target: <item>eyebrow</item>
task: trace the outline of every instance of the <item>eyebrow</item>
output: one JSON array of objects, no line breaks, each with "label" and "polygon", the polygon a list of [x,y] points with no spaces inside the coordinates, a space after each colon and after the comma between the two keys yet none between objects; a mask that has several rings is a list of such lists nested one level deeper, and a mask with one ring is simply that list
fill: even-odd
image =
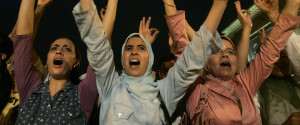
[{"label": "eyebrow", "polygon": [[61,45],[57,44],[55,44],[51,46],[59,47]]},{"label": "eyebrow", "polygon": [[133,45],[126,45],[126,47],[133,47]]},{"label": "eyebrow", "polygon": [[[61,47],[68,47],[72,48],[72,46],[65,44]],[[62,46],[59,44],[53,44],[55,45],[51,45],[57,47]]]},{"label": "eyebrow", "polygon": [[139,47],[146,47],[143,45],[136,45]]},{"label": "eyebrow", "polygon": [[65,44],[64,43],[63,47],[67,47],[72,48],[72,46]]}]

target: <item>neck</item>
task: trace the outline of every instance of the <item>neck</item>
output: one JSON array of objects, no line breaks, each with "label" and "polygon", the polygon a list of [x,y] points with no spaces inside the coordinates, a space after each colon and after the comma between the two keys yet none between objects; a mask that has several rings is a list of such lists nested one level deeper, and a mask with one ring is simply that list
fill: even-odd
[{"label": "neck", "polygon": [[49,89],[51,97],[53,97],[59,90],[63,88],[65,84],[70,80],[68,79],[56,79],[52,77],[51,76],[49,83]]}]

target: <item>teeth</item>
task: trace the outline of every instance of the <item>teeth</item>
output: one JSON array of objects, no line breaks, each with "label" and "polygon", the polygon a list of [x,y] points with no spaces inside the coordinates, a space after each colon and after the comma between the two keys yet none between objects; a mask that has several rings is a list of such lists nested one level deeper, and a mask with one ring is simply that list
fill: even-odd
[{"label": "teeth", "polygon": [[138,62],[138,60],[132,60],[129,62]]},{"label": "teeth", "polygon": [[132,65],[139,65],[141,63],[137,60],[130,60],[129,64]]}]

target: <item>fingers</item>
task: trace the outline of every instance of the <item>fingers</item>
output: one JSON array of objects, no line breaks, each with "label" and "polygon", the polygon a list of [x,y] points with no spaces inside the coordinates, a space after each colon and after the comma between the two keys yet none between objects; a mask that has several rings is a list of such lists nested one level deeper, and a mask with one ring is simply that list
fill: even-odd
[{"label": "fingers", "polygon": [[257,7],[258,1],[257,0],[253,0],[254,3]]},{"label": "fingers", "polygon": [[234,3],[237,11],[241,10],[241,8],[240,1],[238,1],[234,2]]},{"label": "fingers", "polygon": [[139,33],[142,33],[143,27],[143,21],[141,19],[139,27]]},{"label": "fingers", "polygon": [[169,47],[172,48],[173,46],[173,41],[171,36],[170,33],[168,33],[169,37]]},{"label": "fingers", "polygon": [[148,18],[145,28],[146,27],[148,29],[149,29],[151,21],[151,17]]},{"label": "fingers", "polygon": [[160,31],[156,28],[151,28],[150,31],[153,37],[156,38]]},{"label": "fingers", "polygon": [[246,17],[251,17],[251,11],[249,10],[244,10],[244,9],[240,11],[244,14],[246,13]]},{"label": "fingers", "polygon": [[140,23],[140,28],[139,29],[140,31],[145,29],[149,29],[151,21],[151,17],[148,18],[146,23],[146,19],[144,16]]},{"label": "fingers", "polygon": [[263,29],[259,31],[260,37],[261,35],[260,44],[264,44],[266,35],[265,34],[265,29],[263,27]]},{"label": "fingers", "polygon": [[153,37],[156,38],[157,38],[157,34],[158,35],[160,31],[158,30],[157,30],[153,33]]},{"label": "fingers", "polygon": [[266,36],[264,27],[262,30],[262,36],[265,37]]}]

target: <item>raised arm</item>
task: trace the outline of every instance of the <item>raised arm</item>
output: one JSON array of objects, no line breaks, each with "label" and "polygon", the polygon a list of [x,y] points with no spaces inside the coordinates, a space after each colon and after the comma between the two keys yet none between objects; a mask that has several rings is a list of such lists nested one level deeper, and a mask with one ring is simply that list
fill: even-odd
[{"label": "raised arm", "polygon": [[209,31],[213,34],[217,31],[218,26],[221,20],[223,14],[227,6],[227,4],[228,0],[214,0],[212,7],[205,21],[205,23]]},{"label": "raised arm", "polygon": [[17,24],[16,30],[16,34],[18,35],[31,34],[33,33],[34,25],[34,6],[35,0],[22,0],[19,12]]},{"label": "raised arm", "polygon": [[32,35],[34,27],[34,6],[35,0],[22,0],[17,23],[16,28],[16,36],[14,36],[14,71],[17,85],[20,97],[20,104],[22,104],[24,100],[31,91],[37,86],[42,83],[42,79],[37,70],[34,69],[34,64],[32,50],[33,52],[33,48],[32,39],[33,41]]},{"label": "raised arm", "polygon": [[42,17],[44,13],[48,7],[53,1],[54,0],[38,0],[36,8],[34,12],[34,22],[33,26],[34,24],[33,35],[33,41],[34,43],[34,39],[35,39],[38,27],[39,24]]},{"label": "raised arm", "polygon": [[[242,71],[247,67],[249,48],[250,35],[252,27],[251,12],[251,11],[246,10],[242,10],[241,8],[240,1],[236,1],[235,4],[238,17],[239,20],[242,25],[243,29],[239,43],[237,47],[237,59],[238,57],[237,73],[241,72]],[[243,14],[246,13],[246,15]]]},{"label": "raised arm", "polygon": [[108,39],[110,40],[111,38],[112,33],[113,29],[116,16],[116,15],[118,0],[108,0],[107,8],[105,12],[105,18],[103,20],[104,30],[106,34]]},{"label": "raised arm", "polygon": [[187,34],[186,35],[185,18],[185,12],[183,11],[177,11],[176,6],[174,2],[174,0],[163,0],[166,13],[166,16],[165,16],[170,34],[172,38],[173,43],[170,45],[172,45],[170,49],[173,50],[174,50],[174,55],[177,57],[175,58],[179,58],[182,53],[187,45],[189,44],[189,40]]},{"label": "raised arm", "polygon": [[[37,6],[34,12],[34,22],[33,27],[34,27],[32,35],[32,44],[34,44],[35,38],[37,31],[39,23],[43,15],[43,14],[47,8],[52,2],[54,0],[38,0]],[[33,55],[34,65],[36,69],[37,69],[40,75],[41,75],[43,79],[45,78],[48,72],[47,70],[42,63],[42,62],[35,50],[33,50]],[[11,33],[10,32],[9,37],[13,42],[13,38],[16,33],[16,24],[13,29]]]},{"label": "raised arm", "polygon": [[88,8],[83,8],[86,1],[82,1],[74,7],[73,14],[80,33],[82,39],[88,47],[87,54],[88,60],[95,73],[97,82],[97,87],[99,94],[100,99],[102,102],[104,98],[110,94],[112,87],[112,83],[116,83],[116,80],[118,80],[118,75],[115,70],[115,66],[113,60],[113,52],[109,44],[109,41],[107,35],[106,29],[112,30],[115,18],[116,9],[118,0],[109,0],[107,7],[104,20],[108,22],[103,24],[100,19],[95,5],[93,1],[88,2]]},{"label": "raised arm", "polygon": [[300,1],[298,0],[286,0],[286,4],[283,10],[274,26],[266,40],[266,41],[260,48],[260,52],[256,55],[254,59],[250,64],[249,66],[245,71],[240,73],[240,77],[243,77],[244,81],[246,80],[248,81],[244,83],[250,83],[246,85],[250,88],[252,95],[253,97],[255,93],[260,86],[266,78],[268,78],[271,72],[275,62],[279,59],[280,55],[280,50],[281,52],[284,48],[289,37],[294,31],[297,25],[300,21],[300,17],[296,15],[300,6]]},{"label": "raised arm", "polygon": [[191,27],[187,21],[186,19],[186,27],[185,25],[186,29],[186,30],[188,37],[189,40],[192,41],[193,37],[196,33],[194,29]]},{"label": "raised arm", "polygon": [[[198,78],[200,69],[204,67],[208,58],[209,58],[211,54],[215,52],[223,46],[222,41],[217,33],[212,34],[205,22],[196,33],[192,41],[188,45],[185,49],[176,63],[169,71],[167,77],[159,81],[158,82],[160,86],[160,91],[162,98],[165,103],[170,115],[172,115],[178,103],[183,97],[189,86]],[[219,10],[218,4],[224,3],[215,2],[209,14],[213,13],[222,16],[223,12],[225,8],[221,11],[216,11]],[[217,20],[211,20],[210,24],[217,24],[213,27],[218,27],[219,21]],[[211,18],[210,16],[206,18]]]}]

